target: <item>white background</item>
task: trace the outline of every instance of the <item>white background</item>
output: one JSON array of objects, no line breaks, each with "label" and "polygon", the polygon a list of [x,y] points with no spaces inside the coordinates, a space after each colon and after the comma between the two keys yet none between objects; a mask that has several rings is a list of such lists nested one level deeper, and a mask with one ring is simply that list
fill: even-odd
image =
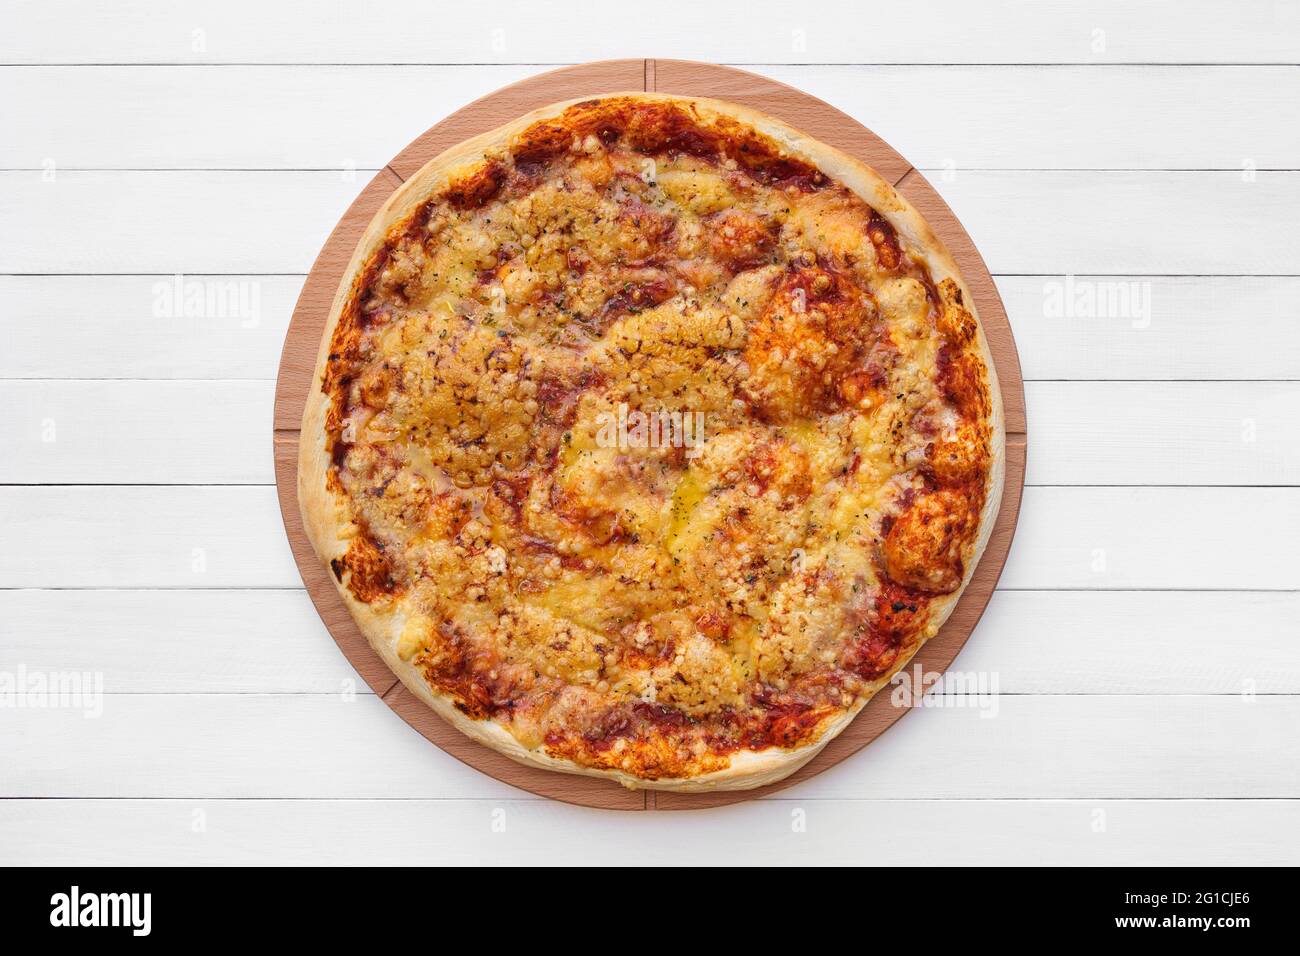
[{"label": "white background", "polygon": [[[0,672],[99,671],[107,694],[97,720],[74,709],[0,708],[0,863],[601,861],[1163,863],[1300,862],[1300,427],[1300,6],[1290,3],[841,2],[654,3],[398,2],[55,3],[6,2],[0,39]],[[963,221],[995,274],[1020,346],[1028,405],[1029,467],[1019,530],[999,591],[955,666],[999,675],[999,716],[958,709],[917,711],[852,760],[773,799],[696,814],[598,812],[532,798],[466,768],[421,739],[355,678],[306,599],[282,530],[271,473],[271,398],[280,345],[302,279],[332,225],[376,169],[432,123],[477,96],[552,65],[625,56],[693,58],[743,65],[824,98],[872,128],[929,176]],[[1133,280],[1150,293],[1151,317],[1054,317],[1044,303],[1068,273],[1081,282]],[[199,283],[237,281],[258,296],[258,318],[164,314],[156,287],[180,273]]]}]

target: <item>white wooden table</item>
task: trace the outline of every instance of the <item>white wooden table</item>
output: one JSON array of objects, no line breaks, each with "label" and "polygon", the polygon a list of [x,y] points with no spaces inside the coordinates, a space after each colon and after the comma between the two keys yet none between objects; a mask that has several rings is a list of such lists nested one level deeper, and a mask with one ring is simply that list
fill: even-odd
[{"label": "white wooden table", "polygon": [[[965,0],[889,3],[748,1],[743,18],[695,0],[621,6],[512,0],[449,4],[348,2],[100,3],[7,2],[0,30],[0,327],[0,683],[88,672],[104,693],[0,709],[0,863],[467,862],[570,861],[1300,863],[1300,122],[1300,3],[1014,3],[978,10]],[[600,813],[536,799],[479,775],[432,747],[368,692],[335,648],[302,590],[275,506],[270,443],[272,380],[292,303],[326,232],[376,169],[431,123],[474,97],[554,64],[645,55],[738,63],[821,96],[873,128],[932,179],[982,249],[1007,304],[1024,365],[1030,427],[1029,470],[1019,530],[999,591],[956,666],[999,676],[998,717],[967,709],[919,709],[860,755],[780,797],[704,813]]]}]

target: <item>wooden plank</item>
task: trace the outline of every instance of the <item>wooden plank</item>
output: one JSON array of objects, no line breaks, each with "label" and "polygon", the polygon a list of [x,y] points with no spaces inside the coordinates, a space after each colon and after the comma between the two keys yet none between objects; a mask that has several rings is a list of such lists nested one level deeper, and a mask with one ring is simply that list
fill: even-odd
[{"label": "wooden plank", "polygon": [[1026,401],[1033,410],[1034,423],[1026,478],[1027,484],[1197,484],[1294,485],[1300,482],[1300,432],[1294,425],[1300,418],[1300,383],[1182,382],[1039,382],[1026,384]]},{"label": "wooden plank", "polygon": [[[378,169],[430,124],[477,98],[542,69],[528,66],[430,67],[350,67],[309,65],[241,68],[211,67],[37,67],[10,71],[5,80],[6,97],[0,101],[0,120],[12,133],[0,147],[0,167],[39,169],[48,158],[62,168],[123,168]],[[60,123],[49,123],[50,115],[60,115]]]},{"label": "wooden plank", "polygon": [[89,717],[79,708],[16,708],[6,714],[0,733],[7,756],[7,771],[0,780],[0,795],[9,796],[325,797],[506,797],[513,792],[508,786],[467,768],[407,729],[375,694],[329,695],[119,695],[103,697],[101,716]]},{"label": "wooden plank", "polygon": [[[182,288],[194,294],[192,315],[172,315],[165,309],[176,281],[170,276],[130,275],[126,276],[0,276],[0,314],[10,319],[0,326],[0,378],[29,378],[274,379],[288,319],[303,282],[302,276],[183,276]],[[1067,293],[1064,276],[997,276],[996,283],[1009,315],[1026,379],[1198,379],[1239,380],[1300,378],[1300,336],[1296,336],[1293,304],[1300,299],[1300,278],[1205,276],[1073,276],[1068,287],[1075,298],[1105,302],[1122,292],[1130,302],[1150,304],[1149,313],[1119,309],[1099,314],[1059,314],[1055,308]],[[221,303],[239,301],[239,290],[259,305],[254,323]],[[1248,323],[1251,335],[1238,333]]]},{"label": "wooden plank", "polygon": [[[8,273],[305,273],[325,236],[375,171],[256,172],[236,171],[63,171],[55,171],[54,181],[44,181],[39,171],[0,171],[0,271]],[[97,242],[67,243],[66,223],[75,221],[95,233]]]},{"label": "wooden plank", "polygon": [[[526,864],[769,865],[773,862],[906,867],[917,863],[917,846],[925,846],[925,861],[932,865],[1295,865],[1300,859],[1295,843],[1277,836],[1300,828],[1300,802],[1287,800],[1185,800],[953,801],[765,800],[699,814],[676,815],[668,825],[538,800],[7,800],[0,804],[0,838],[13,865],[383,865],[522,865]],[[879,819],[889,818],[889,838],[881,840]]]},{"label": "wooden plank", "polygon": [[0,420],[0,441],[8,451],[0,463],[0,482],[31,484],[54,483],[193,483],[252,484],[272,481],[270,456],[266,453],[264,433],[269,423],[274,383],[258,381],[209,382],[71,381],[0,381],[0,400],[10,412]]},{"label": "wooden plank", "polygon": [[1280,277],[1170,276],[998,276],[997,283],[1011,319],[1027,379],[1300,379],[1300,337],[1295,334],[1294,303],[1300,299],[1300,279]]},{"label": "wooden plank", "polygon": [[0,668],[23,664],[29,671],[102,673],[104,694],[143,693],[371,693],[334,644],[304,591],[298,590],[0,590],[0,618],[6,622]]},{"label": "wooden plank", "polygon": [[2,330],[4,348],[0,350],[0,378],[273,379],[290,313],[304,281],[301,276],[185,276],[133,275],[129,276],[0,276],[0,313],[6,317]]},{"label": "wooden plank", "polygon": [[1300,587],[1300,556],[1293,544],[1300,532],[1300,488],[1179,488],[1167,487],[1107,488],[1027,487],[1016,543],[1001,580],[1002,588],[1073,588],[1110,589],[1133,588],[1294,590]]},{"label": "wooden plank", "polygon": [[[1118,591],[996,591],[974,635],[951,666],[955,671],[996,674],[1001,694],[1300,694],[1300,647],[1294,639],[1294,622],[1300,615],[1300,593]],[[349,679],[358,693],[371,693],[338,650],[303,590],[0,590],[0,618],[6,625],[0,669],[23,665],[44,672],[97,671],[104,675],[104,693],[340,693]],[[51,640],[51,634],[76,638]]]},{"label": "wooden plank", "polygon": [[[1300,223],[1277,212],[1300,205],[1300,172],[1260,172],[1250,178],[1238,172],[1068,171],[963,171],[949,182],[937,177],[935,185],[966,227],[995,273],[1217,274],[1294,275],[1300,255]],[[1251,242],[1223,242],[1222,223],[1206,213],[1210,209],[1231,209],[1232,234],[1253,237]]]},{"label": "wooden plank", "polygon": [[[962,171],[951,183],[935,177],[935,186],[976,242],[992,272],[1017,274],[1210,275],[1294,275],[1300,258],[1300,226],[1277,211],[1300,206],[1300,172],[1259,172],[1252,183],[1233,172],[1007,171]],[[0,273],[303,273],[330,227],[361,188],[365,172],[348,184],[337,171],[60,171],[53,183],[42,183],[39,171],[9,171],[0,173]],[[1234,234],[1252,236],[1250,242],[1209,242],[1212,225],[1204,213],[1209,208],[1231,209]],[[93,226],[100,241],[69,245],[59,224],[75,220]]]},{"label": "wooden plank", "polygon": [[1300,643],[1295,640],[1295,622],[1300,615],[1300,593],[1220,593],[1125,591],[1000,591],[995,594],[976,634],[952,665],[956,671],[997,674],[1002,694],[1295,694],[1300,687]]},{"label": "wooden plank", "polygon": [[296,588],[302,584],[286,540],[273,487],[242,487],[0,487],[0,525],[4,526],[6,547],[0,553],[0,585],[7,587],[164,587],[173,588],[265,587]]},{"label": "wooden plank", "polygon": [[670,50],[680,57],[731,63],[1061,63],[1296,62],[1297,12],[1288,4],[1251,0],[1227,6],[1207,0],[1180,3],[1176,18],[1161,7],[1108,0],[1079,4],[1067,0],[982,6],[975,16],[962,0],[933,0],[888,8],[846,0],[830,0],[814,9],[792,7],[787,0],[754,0],[739,18],[724,6],[681,0],[665,0],[652,9],[612,5],[595,10],[554,0],[504,0],[448,6],[433,17],[419,0],[396,0],[379,8],[334,4],[325,9],[303,0],[270,4],[236,0],[214,7],[129,0],[107,7],[84,0],[52,6],[28,0],[7,4],[0,39],[0,62],[9,63],[339,63],[561,63]]},{"label": "wooden plank", "polygon": [[[1274,121],[1296,98],[1300,76],[1291,66],[1160,68],[1132,66],[890,66],[764,65],[751,72],[817,96],[870,128],[919,168],[951,176],[971,168],[1230,169],[1300,168],[1300,127]],[[0,167],[39,169],[48,158],[62,168],[180,168],[331,169],[380,167],[433,122],[492,90],[544,70],[540,66],[484,66],[468,67],[295,65],[230,67],[34,67],[7,72],[0,121],[9,134],[0,145]],[[770,96],[742,79],[710,86],[710,95],[771,109]],[[834,140],[844,129],[811,111],[795,118],[796,126],[850,151],[863,144]],[[509,95],[500,103],[500,123],[566,94],[542,89],[515,105]],[[658,60],[658,89],[671,92],[675,72],[688,73],[695,67]],[[609,79],[609,89],[641,86],[634,72]]]},{"label": "wooden plank", "polygon": [[[919,708],[860,754],[782,793],[789,799],[1300,798],[1299,698],[1292,696],[1002,696],[978,706]],[[371,695],[211,695],[161,694],[104,696],[100,717],[89,717],[78,707],[14,708],[0,725],[7,770],[0,780],[2,797],[337,798],[519,797],[520,791],[468,768],[406,728],[384,702]]]}]

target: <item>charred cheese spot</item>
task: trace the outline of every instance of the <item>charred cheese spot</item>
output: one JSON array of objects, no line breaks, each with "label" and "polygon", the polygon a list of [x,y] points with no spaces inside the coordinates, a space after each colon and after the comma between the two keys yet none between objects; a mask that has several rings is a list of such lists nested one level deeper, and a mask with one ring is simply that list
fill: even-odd
[{"label": "charred cheese spot", "polygon": [[394,575],[394,570],[388,558],[375,541],[364,533],[353,538],[342,558],[333,563],[334,572],[360,602],[369,603],[390,596],[400,589]]},{"label": "charred cheese spot", "polygon": [[964,303],[962,292],[954,281],[949,278],[940,283],[939,290],[943,303],[939,327],[940,331],[952,346],[961,347],[973,341],[977,335],[978,325],[974,317]]},{"label": "charred cheese spot", "polygon": [[773,219],[750,211],[732,209],[707,217],[704,226],[709,237],[709,248],[714,258],[720,261],[733,272],[742,272],[770,262],[778,237],[778,227]]},{"label": "charred cheese spot", "polygon": [[761,414],[779,422],[818,414],[836,398],[840,380],[860,362],[873,332],[872,315],[868,301],[848,277],[813,266],[796,269],[786,275],[761,315],[751,328],[745,355],[751,374],[742,391]]},{"label": "charred cheese spot", "polygon": [[937,594],[951,593],[960,586],[964,569],[962,556],[967,536],[975,526],[968,498],[954,491],[941,490],[918,498],[894,520],[884,542],[885,572],[896,583]]},{"label": "charred cheese spot", "polygon": [[612,247],[613,256],[620,261],[634,263],[648,261],[660,254],[668,244],[675,224],[674,217],[653,209],[638,201],[623,204],[618,214],[616,221],[617,226]]},{"label": "charred cheese spot", "polygon": [[926,450],[930,471],[941,484],[953,486],[961,485],[978,480],[988,458],[988,450],[982,429],[964,419],[959,419],[955,426],[938,437],[928,445]]}]

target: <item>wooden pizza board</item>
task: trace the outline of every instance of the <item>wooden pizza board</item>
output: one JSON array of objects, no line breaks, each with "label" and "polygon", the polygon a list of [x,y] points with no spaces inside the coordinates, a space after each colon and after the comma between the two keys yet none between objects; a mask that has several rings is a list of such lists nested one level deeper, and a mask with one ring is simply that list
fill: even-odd
[{"label": "wooden pizza board", "polygon": [[323,330],[336,290],[362,232],[380,206],[401,183],[443,150],[549,103],[588,95],[643,90],[713,97],[733,101],[773,115],[867,162],[909,199],[947,245],[971,290],[995,360],[1005,409],[1007,440],[1006,481],[998,518],[984,554],[967,589],[945,626],[913,659],[928,672],[945,672],[974,628],[988,602],[1006,560],[1016,525],[1024,479],[1026,426],[1023,389],[1017,351],[1000,297],[983,261],[963,227],[923,176],[884,142],[852,118],[820,100],[778,82],[739,70],[689,61],[635,59],[597,62],[556,70],[513,84],[474,102],[438,123],[401,152],[368,184],[331,233],[307,277],[288,329],[279,369],[274,408],[275,471],[283,519],[300,573],[325,625],[353,666],[388,706],[424,736],[461,761],[501,781],[536,794],[584,806],[627,810],[684,809],[720,806],[769,794],[810,778],[859,751],[908,711],[892,704],[889,692],[878,693],[846,730],[803,768],[776,784],[756,790],[690,794],[630,790],[603,780],[525,767],[465,737],[408,692],[371,648],[356,626],[304,533],[296,490],[299,428]]}]

